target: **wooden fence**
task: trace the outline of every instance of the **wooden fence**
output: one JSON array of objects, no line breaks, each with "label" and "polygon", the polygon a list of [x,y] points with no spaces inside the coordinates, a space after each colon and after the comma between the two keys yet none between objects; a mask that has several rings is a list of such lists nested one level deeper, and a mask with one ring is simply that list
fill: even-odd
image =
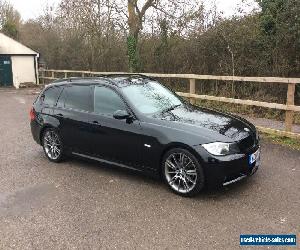
[{"label": "wooden fence", "polygon": [[[272,129],[268,128],[258,127],[262,132],[279,134],[280,135],[295,138],[300,138],[300,134],[294,133],[293,134],[292,129],[294,118],[294,112],[300,112],[300,106],[295,106],[295,88],[297,83],[300,83],[300,78],[290,78],[268,77],[252,77],[230,76],[199,75],[193,74],[168,74],[146,73],[142,73],[143,75],[155,78],[170,78],[189,79],[189,93],[177,92],[180,96],[189,98],[192,104],[194,104],[196,99],[208,100],[222,102],[267,108],[280,110],[284,110],[286,112],[285,121],[285,131]],[[288,85],[287,92],[287,100],[286,104],[273,103],[250,100],[238,99],[224,97],[220,97],[196,94],[196,80],[216,80],[225,81],[244,82],[267,83],[276,83]],[[115,74],[129,74],[131,73],[115,72],[96,72],[86,71],[64,70],[42,70],[40,73],[40,83],[45,83],[45,81],[60,79],[61,77],[66,78],[76,76],[82,77]],[[59,73],[60,77],[57,76]]]}]

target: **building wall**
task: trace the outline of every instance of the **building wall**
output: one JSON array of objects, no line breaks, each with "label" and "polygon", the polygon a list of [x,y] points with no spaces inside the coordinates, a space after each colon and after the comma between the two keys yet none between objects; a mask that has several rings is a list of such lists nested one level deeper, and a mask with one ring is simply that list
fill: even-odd
[{"label": "building wall", "polygon": [[12,55],[11,58],[12,63],[13,83],[16,88],[19,88],[20,84],[29,83],[36,83],[36,76],[35,74],[36,70],[34,62],[36,57],[32,56],[17,56]]}]

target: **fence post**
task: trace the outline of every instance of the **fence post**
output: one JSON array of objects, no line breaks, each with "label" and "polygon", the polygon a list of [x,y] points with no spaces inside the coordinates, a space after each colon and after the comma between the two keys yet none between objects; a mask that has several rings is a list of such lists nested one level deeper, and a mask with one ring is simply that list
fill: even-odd
[{"label": "fence post", "polygon": [[[296,84],[294,83],[290,83],[288,84],[287,97],[287,105],[294,105],[295,95],[295,90]],[[286,111],[285,124],[285,130],[289,132],[293,131],[292,130],[293,123],[294,119],[294,111],[288,110]]]},{"label": "fence post", "polygon": [[54,78],[55,74],[54,76],[54,71],[51,72],[51,77]]},{"label": "fence post", "polygon": [[45,69],[42,69],[41,74],[41,78],[42,76],[41,81],[42,79],[42,84],[45,85]]},{"label": "fence post", "polygon": [[66,72],[64,72],[64,77],[65,79],[68,78],[68,73]]},{"label": "fence post", "polygon": [[[190,79],[190,94],[195,94],[195,79]],[[194,98],[190,98],[190,102],[191,104],[195,104],[195,99]]]},{"label": "fence post", "polygon": [[84,78],[85,77],[85,73],[82,73],[82,77]]}]

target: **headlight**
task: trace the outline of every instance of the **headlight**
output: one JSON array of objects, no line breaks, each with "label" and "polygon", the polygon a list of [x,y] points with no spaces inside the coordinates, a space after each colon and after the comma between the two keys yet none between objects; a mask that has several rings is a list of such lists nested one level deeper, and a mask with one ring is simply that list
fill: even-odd
[{"label": "headlight", "polygon": [[232,154],[240,152],[238,146],[234,143],[229,143],[215,142],[213,143],[205,144],[201,145],[211,154],[219,156]]}]

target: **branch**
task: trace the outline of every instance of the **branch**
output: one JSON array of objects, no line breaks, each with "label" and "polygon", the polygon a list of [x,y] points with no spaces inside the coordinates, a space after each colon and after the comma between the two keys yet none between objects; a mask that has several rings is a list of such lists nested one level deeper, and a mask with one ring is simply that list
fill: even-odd
[{"label": "branch", "polygon": [[123,14],[128,20],[128,15],[126,11],[123,9],[125,8],[119,7],[115,2],[111,4],[110,7],[115,10],[116,13],[121,14]]},{"label": "branch", "polygon": [[168,12],[161,8],[156,5],[152,5],[152,7],[159,11],[163,13],[167,16],[172,17],[170,18],[175,18],[177,17],[168,13]]},{"label": "branch", "polygon": [[147,0],[147,1],[142,8],[142,9],[139,14],[140,20],[141,18],[141,21],[144,16],[146,12],[150,7],[154,7],[154,4],[155,0]]}]

